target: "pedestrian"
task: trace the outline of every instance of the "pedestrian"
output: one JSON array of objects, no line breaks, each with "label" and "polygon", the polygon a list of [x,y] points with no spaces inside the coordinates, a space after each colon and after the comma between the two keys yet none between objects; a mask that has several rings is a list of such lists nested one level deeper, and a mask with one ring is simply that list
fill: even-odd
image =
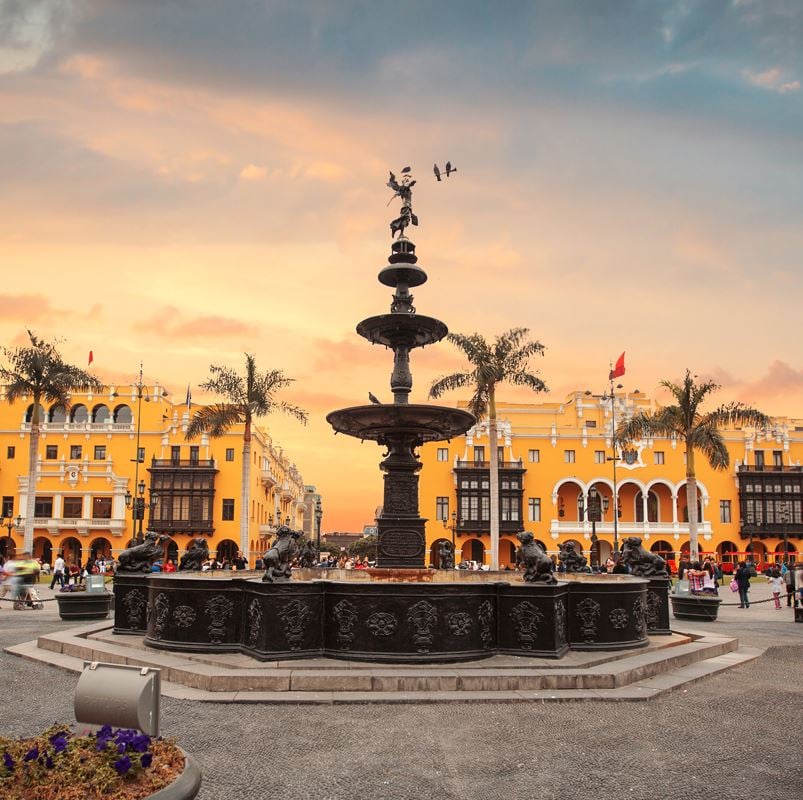
[{"label": "pedestrian", "polygon": [[704,578],[707,574],[707,572],[701,568],[700,562],[695,562],[686,569],[685,574],[689,582],[689,589],[691,594],[703,594],[704,588]]},{"label": "pedestrian", "polygon": [[780,572],[776,566],[772,570],[769,576],[769,582],[776,609],[780,611],[781,607],[780,597],[784,584],[783,579]]},{"label": "pedestrian", "polygon": [[750,584],[750,571],[745,561],[740,561],[734,574],[738,588],[740,600],[740,604],[739,608],[749,608],[750,605],[748,595]]},{"label": "pedestrian", "polygon": [[794,565],[788,565],[786,571],[783,575],[784,587],[785,585],[786,599],[787,607],[791,607],[793,604],[796,586]]},{"label": "pedestrian", "polygon": [[52,591],[57,581],[62,588],[64,586],[65,570],[65,561],[63,557],[63,553],[59,553],[55,559],[51,582],[49,586]]}]

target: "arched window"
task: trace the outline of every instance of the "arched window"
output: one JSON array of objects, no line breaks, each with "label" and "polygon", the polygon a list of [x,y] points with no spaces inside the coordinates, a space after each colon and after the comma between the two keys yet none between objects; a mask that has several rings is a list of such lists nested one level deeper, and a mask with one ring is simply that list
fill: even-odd
[{"label": "arched window", "polygon": [[104,423],[110,421],[111,415],[109,409],[106,405],[101,404],[94,406],[92,413],[92,423]]},{"label": "arched window", "polygon": [[133,421],[133,415],[130,407],[124,404],[117,406],[114,410],[114,417],[113,415],[114,422],[131,424]]},{"label": "arched window", "polygon": [[86,406],[82,404],[78,404],[72,407],[70,415],[71,419],[71,422],[80,424],[88,422],[89,418],[89,414]]},{"label": "arched window", "polygon": [[[659,504],[657,495],[653,491],[649,491],[647,499],[647,513],[649,522],[659,522]],[[644,522],[643,493],[639,491],[635,496],[635,518],[636,522]]]},{"label": "arched window", "polygon": [[50,408],[48,416],[48,421],[52,423],[65,423],[67,420],[67,412],[64,406],[60,404],[55,404]]}]

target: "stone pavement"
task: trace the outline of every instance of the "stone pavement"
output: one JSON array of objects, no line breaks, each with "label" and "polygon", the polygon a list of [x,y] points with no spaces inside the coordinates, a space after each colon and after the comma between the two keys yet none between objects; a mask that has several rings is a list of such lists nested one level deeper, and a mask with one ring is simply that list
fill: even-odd
[{"label": "stone pavement", "polygon": [[[200,759],[205,775],[199,800],[273,798],[420,800],[589,798],[688,799],[691,795],[788,799],[803,797],[800,732],[803,727],[803,624],[794,624],[791,610],[775,611],[769,602],[746,610],[725,606],[710,630],[740,638],[743,644],[769,649],[760,658],[646,703],[599,702],[590,704],[464,704],[316,706],[280,706],[204,704],[165,698],[162,707],[163,731]],[[5,734],[28,735],[56,720],[70,720],[76,676],[0,652],[4,686],[0,731]],[[69,627],[58,619],[55,603],[46,603],[44,611],[13,612],[4,601],[0,605],[0,646],[4,647]],[[755,584],[752,600],[770,596],[765,584]],[[722,598],[733,603],[726,586]]]}]

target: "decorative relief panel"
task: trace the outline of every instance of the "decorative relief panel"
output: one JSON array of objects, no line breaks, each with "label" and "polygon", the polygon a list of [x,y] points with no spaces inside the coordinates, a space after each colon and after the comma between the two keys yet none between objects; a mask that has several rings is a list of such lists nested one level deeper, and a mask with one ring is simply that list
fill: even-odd
[{"label": "decorative relief panel", "polygon": [[520,645],[524,649],[532,649],[534,644],[537,639],[539,626],[543,623],[544,619],[543,613],[529,601],[523,601],[514,606],[510,613],[511,618],[513,619],[516,635]]},{"label": "decorative relief panel", "polygon": [[306,628],[306,623],[312,615],[308,604],[297,599],[289,602],[283,606],[278,615],[283,624],[286,639],[291,650],[297,650],[301,648]]},{"label": "decorative relief panel", "polygon": [[398,619],[392,613],[386,612],[376,612],[369,617],[366,623],[368,628],[375,637],[384,637],[392,635],[398,629]]},{"label": "decorative relief panel", "polygon": [[457,612],[446,615],[446,625],[453,634],[457,636],[465,636],[470,633],[472,625],[472,620],[469,614],[465,612]]},{"label": "decorative relief panel", "polygon": [[212,643],[219,644],[225,636],[226,632],[226,621],[233,615],[234,603],[223,595],[215,595],[206,602],[205,607],[205,611],[211,620],[207,630]]},{"label": "decorative relief panel", "polygon": [[166,594],[162,592],[156,595],[154,602],[154,613],[153,638],[157,639],[161,639],[169,616],[169,600]]},{"label": "decorative relief panel", "polygon": [[249,604],[247,611],[248,623],[247,646],[253,649],[257,647],[262,626],[263,614],[261,604],[258,598],[253,598]]},{"label": "decorative relief panel", "polygon": [[185,605],[180,605],[175,608],[172,615],[175,625],[180,628],[188,628],[196,621],[196,611],[191,606]]},{"label": "decorative relief panel", "polygon": [[436,607],[427,601],[423,600],[414,604],[408,611],[407,620],[414,628],[413,641],[418,646],[418,651],[423,653],[428,652],[434,638],[432,628],[437,624],[438,618],[438,613]]},{"label": "decorative relief panel", "polygon": [[587,597],[576,605],[576,614],[581,623],[580,628],[580,632],[584,640],[588,642],[594,641],[597,637],[597,621],[600,614],[601,607],[599,603],[591,598]]},{"label": "decorative relief panel", "polygon": [[333,609],[333,615],[337,624],[337,636],[338,644],[341,648],[345,649],[351,644],[355,637],[354,625],[357,623],[357,616],[356,609],[353,603],[345,599],[338,602]]},{"label": "decorative relief panel", "polygon": [[136,588],[127,592],[123,599],[123,604],[126,609],[127,620],[130,628],[135,629],[141,629],[145,627],[144,613],[146,609],[146,602],[144,594],[141,590]]},{"label": "decorative relief panel", "polygon": [[480,635],[482,643],[484,649],[490,649],[495,645],[494,624],[494,608],[493,603],[489,600],[485,600],[480,604],[478,612],[478,621],[480,629]]},{"label": "decorative relief panel", "polygon": [[627,625],[628,619],[627,611],[623,608],[615,608],[610,611],[609,618],[611,625],[614,629],[623,629]]}]

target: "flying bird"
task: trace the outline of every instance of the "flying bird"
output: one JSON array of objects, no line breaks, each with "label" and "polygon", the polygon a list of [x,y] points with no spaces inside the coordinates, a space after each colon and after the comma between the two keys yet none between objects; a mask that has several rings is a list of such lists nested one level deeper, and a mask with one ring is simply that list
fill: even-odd
[{"label": "flying bird", "polygon": [[437,180],[437,181],[441,182],[441,173],[438,167],[437,163],[435,164],[434,165],[434,173]]},{"label": "flying bird", "polygon": [[381,404],[381,402],[373,393],[369,391],[368,396],[369,399],[371,403],[376,404]]},{"label": "flying bird", "polygon": [[411,172],[411,168],[410,166],[406,166],[401,170],[402,174],[405,174]]}]

